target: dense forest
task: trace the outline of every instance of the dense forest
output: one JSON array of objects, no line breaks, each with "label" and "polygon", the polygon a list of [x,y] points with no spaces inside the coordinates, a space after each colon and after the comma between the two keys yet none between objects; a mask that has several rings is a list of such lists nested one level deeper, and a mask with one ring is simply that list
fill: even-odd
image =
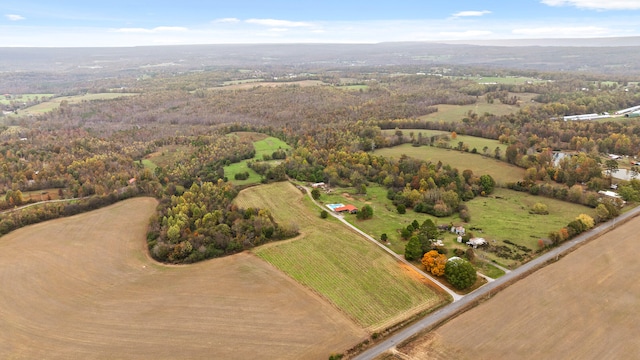
[{"label": "dense forest", "polygon": [[[95,80],[90,84],[82,80],[67,87],[53,89],[62,94],[108,91],[135,94],[114,99],[59,103],[53,110],[36,115],[22,116],[25,107],[48,99],[42,97],[23,104],[11,100],[0,103],[4,113],[0,118],[0,210],[0,235],[31,223],[88,210],[131,196],[148,195],[160,199],[157,215],[151,222],[148,239],[150,252],[157,260],[178,263],[195,261],[237,252],[266,242],[294,236],[298,230],[288,224],[277,224],[266,210],[236,208],[231,201],[239,191],[225,175],[224,167],[255,156],[253,144],[228,134],[240,131],[258,132],[279,138],[293,147],[291,151],[279,153],[277,166],[256,162],[250,165],[268,182],[290,179],[361,188],[374,183],[385,187],[393,205],[437,216],[459,213],[462,218],[469,216],[464,201],[490,194],[498,184],[489,176],[437,162],[428,162],[405,157],[391,159],[376,155],[372,150],[411,142],[415,146],[446,146],[435,137],[402,137],[382,130],[428,129],[498,140],[509,147],[504,153],[490,153],[493,157],[526,169],[523,181],[499,185],[596,207],[599,203],[597,192],[609,186],[599,155],[610,153],[634,157],[640,155],[640,124],[632,118],[591,121],[563,121],[562,116],[591,113],[609,113],[640,104],[640,86],[621,75],[502,70],[504,76],[521,75],[541,80],[515,84],[481,84],[466,76],[456,75],[471,72],[495,76],[497,70],[465,67],[455,68],[434,67],[432,73],[422,73],[418,67],[406,65],[364,68],[258,68],[240,71],[228,67],[195,73],[161,74],[145,77]],[[474,105],[481,101],[517,106],[517,110],[507,114],[477,113],[471,110],[455,121],[429,120],[424,116],[438,112],[438,106]],[[171,152],[173,158],[151,167],[144,163],[148,155]],[[640,187],[633,183],[626,190],[626,199],[638,199]],[[553,154],[560,150],[575,153],[555,164]],[[228,81],[258,81],[241,87],[221,86]],[[24,208],[20,206],[56,199],[68,200]],[[17,88],[29,90],[23,76]],[[480,153],[484,151],[460,147],[461,151]],[[259,86],[266,79],[277,85]],[[9,80],[16,75],[4,74]]]}]

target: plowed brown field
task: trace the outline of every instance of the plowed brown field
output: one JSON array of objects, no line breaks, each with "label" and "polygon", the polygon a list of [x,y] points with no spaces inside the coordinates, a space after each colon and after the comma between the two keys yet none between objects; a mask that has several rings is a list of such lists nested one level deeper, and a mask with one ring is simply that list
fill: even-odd
[{"label": "plowed brown field", "polygon": [[158,264],[146,256],[144,240],[148,221],[157,203],[151,198],[136,198],[85,214],[30,226],[0,238],[0,359],[287,359],[327,359],[330,353],[344,351],[366,336],[365,332],[323,300],[252,254],[246,253],[187,266],[171,267]]},{"label": "plowed brown field", "polygon": [[638,258],[638,234],[640,230],[640,218],[636,218],[578,249],[560,261],[546,267],[509,287],[484,303],[452,320],[433,332],[399,349],[413,359],[630,359],[640,357],[640,313],[637,309],[640,305],[640,262]]}]

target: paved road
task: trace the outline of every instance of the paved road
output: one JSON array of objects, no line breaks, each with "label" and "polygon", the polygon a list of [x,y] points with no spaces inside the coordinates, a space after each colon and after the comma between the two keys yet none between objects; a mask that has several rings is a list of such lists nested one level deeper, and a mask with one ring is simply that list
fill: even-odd
[{"label": "paved road", "polygon": [[[426,278],[430,280],[443,291],[449,294],[452,298],[454,302],[458,301],[464,297],[456,293],[438,281],[437,279],[418,268],[408,261],[402,256],[396,253],[369,235],[364,232],[345,220],[343,216],[332,211],[327,212],[355,231],[367,239],[381,248],[399,261],[400,261],[407,265]],[[310,190],[306,187],[304,187],[311,200],[319,207],[324,210],[327,210],[327,208],[316,202],[311,195]]]},{"label": "paved road", "polygon": [[392,336],[386,339],[353,358],[357,360],[371,360],[421,331],[434,328],[446,320],[455,316],[461,311],[476,304],[479,300],[492,296],[507,286],[519,280],[525,276],[543,267],[552,261],[557,260],[562,256],[589,240],[602,234],[640,214],[640,206],[628,212],[573,239],[508,273],[492,282],[490,282],[459,300],[446,306],[415,323],[397,332]]}]

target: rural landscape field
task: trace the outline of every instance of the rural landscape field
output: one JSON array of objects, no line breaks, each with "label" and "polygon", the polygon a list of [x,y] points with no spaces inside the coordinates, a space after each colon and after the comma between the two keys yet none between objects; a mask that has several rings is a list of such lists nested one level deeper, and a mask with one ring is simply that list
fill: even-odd
[{"label": "rural landscape field", "polygon": [[326,0],[321,7],[288,0],[273,3],[252,1],[159,3],[149,6],[134,2],[56,4],[37,0],[0,2],[0,359],[319,359],[340,360],[407,359],[589,359],[638,357],[636,299],[634,235],[640,226],[640,30],[638,1],[414,2],[410,5],[380,2],[368,6],[352,1]]},{"label": "rural landscape field", "polygon": [[272,264],[293,278],[322,295],[362,326],[373,332],[383,330],[420,312],[434,309],[446,302],[445,295],[436,290],[430,282],[419,274],[399,263],[333,219],[321,219],[316,215],[318,210],[299,190],[289,183],[277,183],[245,189],[237,199],[237,203],[246,208],[257,206],[271,210],[280,222],[294,222],[300,225],[300,237],[284,242],[271,244],[255,249],[256,255]]},{"label": "rural landscape field", "polygon": [[263,358],[325,359],[333,352],[347,349],[365,337],[364,330],[313,292],[301,286],[252,254],[242,254],[189,266],[165,266],[147,257],[144,239],[148,220],[158,203],[153,198],[136,198],[89,213],[32,226],[0,238],[0,274],[3,284],[0,300],[0,357],[7,359],[109,359],[118,358],[141,359],[173,359],[250,358],[259,352]]},{"label": "rural landscape field", "polygon": [[544,268],[497,294],[488,301],[450,321],[436,330],[397,349],[411,359],[483,359],[506,358],[530,359],[551,358],[624,358],[633,357],[640,352],[640,345],[636,340],[639,319],[635,308],[639,305],[640,289],[636,281],[630,281],[640,269],[635,259],[636,235],[640,227],[640,221],[635,219],[581,247],[561,260]]}]

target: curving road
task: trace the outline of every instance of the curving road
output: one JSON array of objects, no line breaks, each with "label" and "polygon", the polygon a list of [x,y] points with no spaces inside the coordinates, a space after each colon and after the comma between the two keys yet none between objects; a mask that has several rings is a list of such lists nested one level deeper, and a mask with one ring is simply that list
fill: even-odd
[{"label": "curving road", "polygon": [[432,329],[447,320],[454,317],[461,312],[476,305],[479,301],[489,298],[504,288],[521,279],[572,251],[578,246],[607,232],[616,226],[628,221],[640,213],[640,207],[636,207],[628,212],[572,239],[553,249],[533,260],[508,273],[492,282],[490,282],[459,300],[444,307],[428,315],[417,322],[397,332],[393,335],[352,358],[362,360],[369,360],[374,359],[386,351],[393,348],[421,331]]}]

